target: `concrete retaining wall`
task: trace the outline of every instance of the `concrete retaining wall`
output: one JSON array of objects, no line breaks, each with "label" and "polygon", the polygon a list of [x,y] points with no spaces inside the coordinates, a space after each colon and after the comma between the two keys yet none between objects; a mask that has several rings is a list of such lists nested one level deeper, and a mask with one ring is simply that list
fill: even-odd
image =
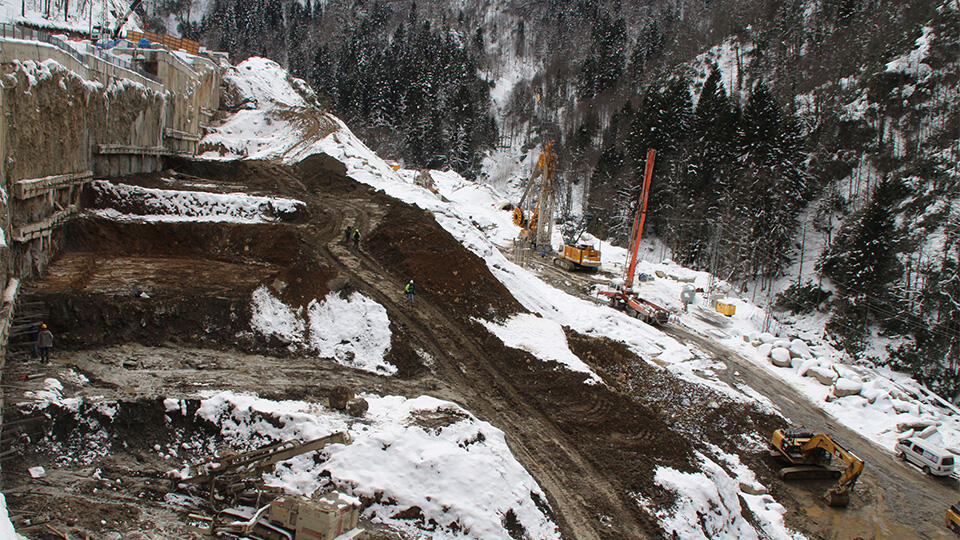
[{"label": "concrete retaining wall", "polygon": [[59,175],[104,177],[156,171],[161,168],[163,155],[196,155],[205,122],[219,106],[220,69],[218,60],[153,49],[115,49],[116,64],[103,59],[101,53],[89,54],[75,51],[67,44],[0,38],[0,153],[0,278],[2,284],[11,276],[23,278],[42,271],[48,259],[56,252],[57,240],[53,229],[74,211],[84,179],[72,180],[65,185],[52,181],[49,191],[25,197],[12,197],[17,182]]}]

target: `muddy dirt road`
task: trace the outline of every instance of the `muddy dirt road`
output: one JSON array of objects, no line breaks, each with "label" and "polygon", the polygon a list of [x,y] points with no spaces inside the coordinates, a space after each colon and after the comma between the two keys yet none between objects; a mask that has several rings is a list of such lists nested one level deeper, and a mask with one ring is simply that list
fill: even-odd
[{"label": "muddy dirt road", "polygon": [[[820,530],[829,531],[824,538],[854,538],[901,539],[910,538],[956,538],[943,524],[945,510],[960,498],[956,481],[926,476],[916,468],[898,460],[889,452],[832,419],[791,386],[727,348],[672,323],[663,330],[684,343],[691,343],[729,367],[720,378],[733,386],[745,384],[765,395],[797,427],[801,426],[818,433],[826,433],[836,437],[865,462],[865,467],[848,507],[844,509],[831,508],[825,505],[822,496],[825,487],[819,483],[781,483],[774,495],[792,511],[787,514],[788,522],[808,522]],[[787,496],[795,500],[792,507],[787,500]]]}]

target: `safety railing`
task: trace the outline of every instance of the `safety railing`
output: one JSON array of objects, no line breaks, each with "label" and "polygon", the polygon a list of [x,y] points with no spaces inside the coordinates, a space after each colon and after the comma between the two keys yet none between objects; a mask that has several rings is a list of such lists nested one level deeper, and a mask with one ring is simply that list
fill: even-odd
[{"label": "safety railing", "polygon": [[143,70],[133,61],[110,54],[96,47],[85,45],[86,52],[79,51],[65,40],[56,36],[35,29],[23,27],[8,23],[0,23],[0,38],[26,40],[43,42],[56,47],[88,67],[92,67],[88,57],[94,56],[107,63],[131,71],[156,82],[161,83],[160,79],[156,76]]}]

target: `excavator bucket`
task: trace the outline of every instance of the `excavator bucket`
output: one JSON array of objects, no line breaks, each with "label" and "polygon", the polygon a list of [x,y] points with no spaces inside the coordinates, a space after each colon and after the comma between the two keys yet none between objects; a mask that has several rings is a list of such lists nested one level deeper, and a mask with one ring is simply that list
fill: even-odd
[{"label": "excavator bucket", "polygon": [[849,491],[845,490],[838,490],[832,489],[827,491],[828,505],[832,507],[846,507],[849,503],[850,498]]}]

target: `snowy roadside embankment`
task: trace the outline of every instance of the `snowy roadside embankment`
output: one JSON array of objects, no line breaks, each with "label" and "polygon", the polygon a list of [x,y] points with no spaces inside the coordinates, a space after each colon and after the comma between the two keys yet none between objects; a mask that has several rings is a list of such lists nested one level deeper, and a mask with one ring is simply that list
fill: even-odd
[{"label": "snowy roadside embankment", "polygon": [[[758,540],[764,538],[801,539],[805,537],[788,529],[784,523],[785,508],[768,494],[753,495],[740,491],[743,484],[762,492],[763,488],[750,470],[741,464],[736,456],[721,454],[727,463],[734,471],[736,478],[727,473],[720,465],[702,454],[698,453],[703,472],[685,473],[666,467],[658,467],[654,479],[657,484],[677,494],[677,500],[674,507],[669,509],[651,509],[664,529],[684,539]],[[741,503],[746,503],[747,509],[751,512],[760,531],[743,517],[745,509]]]},{"label": "snowy roadside embankment", "polygon": [[784,327],[781,333],[802,336],[790,338],[775,336],[762,330],[767,313],[747,301],[728,297],[727,301],[737,309],[733,316],[717,318],[724,324],[719,326],[694,315],[700,307],[680,319],[683,324],[713,339],[784,381],[838,421],[892,452],[897,440],[922,433],[933,443],[960,454],[960,415],[956,408],[906,375],[865,363],[844,361],[844,355],[826,342],[821,333]]},{"label": "snowy roadside embankment", "polygon": [[[321,451],[326,459],[318,460],[308,453],[279,464],[274,473],[265,474],[266,484],[282,487],[285,491],[307,495],[323,489],[338,489],[368,501],[363,517],[388,524],[419,538],[483,538],[507,540],[511,537],[504,524],[514,519],[524,529],[525,537],[543,539],[559,538],[559,531],[541,509],[546,504],[546,497],[535,481],[512,456],[502,432],[453,403],[425,396],[412,399],[396,396],[363,395],[370,407],[362,422],[311,403],[296,401],[277,402],[228,392],[207,395],[196,415],[219,426],[223,436],[236,449],[247,449],[278,441],[294,439],[308,440],[345,430],[353,441],[347,445],[334,444]],[[394,517],[400,513],[416,515],[416,520]],[[429,522],[437,524],[433,530],[424,530]]]},{"label": "snowy roadside embankment", "polygon": [[384,375],[394,375],[398,369],[384,359],[391,346],[391,334],[387,312],[383,306],[362,294],[355,292],[344,298],[337,292],[330,293],[321,301],[313,300],[304,308],[294,309],[272,294],[265,285],[253,291],[251,311],[251,329],[264,336],[276,338],[289,345],[291,350],[304,349],[326,358],[331,358],[342,365]]},{"label": "snowy roadside embankment", "polygon": [[228,222],[246,224],[273,222],[290,218],[305,208],[305,204],[298,200],[275,197],[254,196],[241,193],[224,194],[194,191],[167,190],[112,183],[105,181],[97,181],[90,184],[94,197],[95,214],[104,218],[119,221],[154,222]]}]

